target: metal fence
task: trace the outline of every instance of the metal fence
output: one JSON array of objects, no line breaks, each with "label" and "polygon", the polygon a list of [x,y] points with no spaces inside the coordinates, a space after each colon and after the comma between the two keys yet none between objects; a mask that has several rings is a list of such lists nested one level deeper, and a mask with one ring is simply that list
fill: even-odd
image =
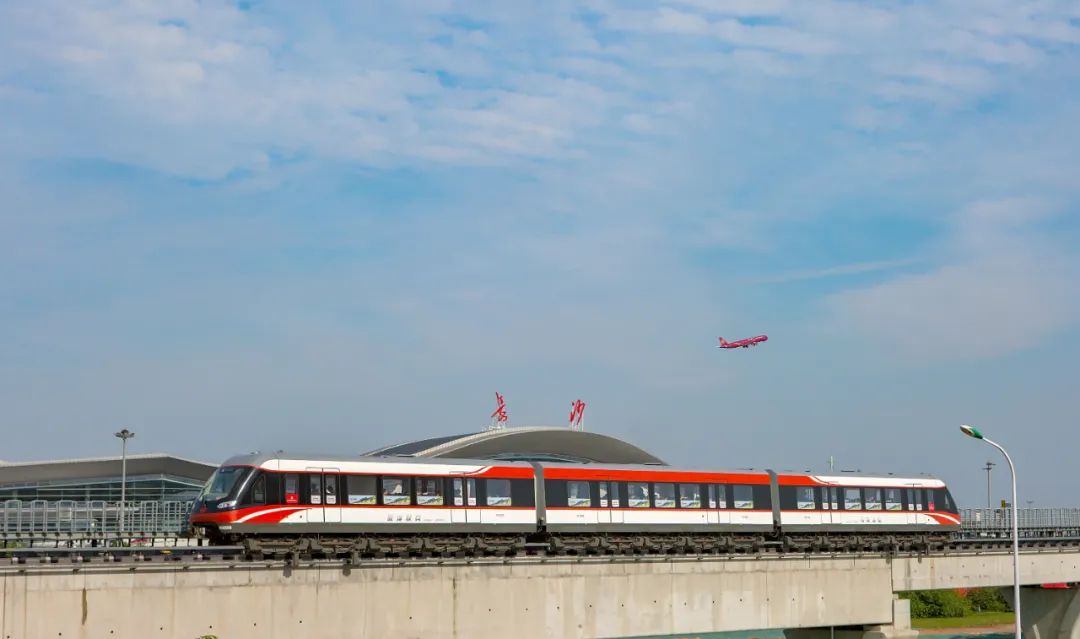
[{"label": "metal fence", "polygon": [[[1021,537],[1066,536],[1074,536],[1080,534],[1080,508],[1017,509],[1018,528]],[[965,534],[987,536],[1006,536],[1011,535],[1012,509],[961,509],[962,530]]]},{"label": "metal fence", "polygon": [[[32,501],[8,500],[0,503],[0,534],[22,534],[81,533],[89,535],[116,533],[120,532],[120,504],[116,502],[94,501],[52,501],[38,500]],[[177,534],[185,531],[187,517],[194,502],[188,501],[128,501],[124,508],[124,533]]]}]

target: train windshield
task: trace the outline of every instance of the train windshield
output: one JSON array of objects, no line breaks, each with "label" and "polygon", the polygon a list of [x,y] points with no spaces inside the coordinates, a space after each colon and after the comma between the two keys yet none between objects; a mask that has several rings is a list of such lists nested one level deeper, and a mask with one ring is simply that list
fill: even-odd
[{"label": "train windshield", "polygon": [[217,501],[228,498],[252,469],[241,466],[227,466],[218,468],[213,474],[204,487],[199,497],[200,501],[207,502]]}]

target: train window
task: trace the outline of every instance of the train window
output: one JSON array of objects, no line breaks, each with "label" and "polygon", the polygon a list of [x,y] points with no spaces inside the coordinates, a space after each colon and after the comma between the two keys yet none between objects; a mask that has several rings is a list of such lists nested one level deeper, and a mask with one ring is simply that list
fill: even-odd
[{"label": "train window", "polygon": [[486,486],[487,491],[486,502],[487,506],[512,506],[510,481],[506,479],[486,479]]},{"label": "train window", "polygon": [[591,507],[591,495],[589,483],[584,481],[567,481],[567,502],[569,507]]},{"label": "train window", "polygon": [[650,506],[649,491],[648,483],[634,482],[627,483],[627,492],[628,506],[632,508],[647,508]]},{"label": "train window", "polygon": [[861,493],[860,488],[844,488],[844,510],[862,510]]},{"label": "train window", "polygon": [[926,505],[928,511],[935,511],[936,509],[935,498],[934,491],[929,489],[925,491],[926,493]]},{"label": "train window", "polygon": [[322,474],[310,474],[309,478],[310,496],[310,504],[317,505],[322,503]]},{"label": "train window", "polygon": [[286,474],[284,483],[285,497],[285,504],[295,504],[299,503],[299,482],[297,474]]},{"label": "train window", "polygon": [[511,501],[514,506],[519,507],[533,507],[536,503],[536,486],[534,480],[530,479],[514,479],[510,480],[511,496]]},{"label": "train window", "polygon": [[346,481],[347,499],[347,503],[351,505],[374,505],[377,503],[376,492],[376,477],[372,476],[368,476],[348,475]]},{"label": "train window", "polygon": [[435,478],[415,478],[416,498],[418,505],[425,505],[432,506],[443,505],[444,502],[441,487],[441,482]]},{"label": "train window", "polygon": [[875,488],[864,488],[865,500],[865,505],[867,510],[881,510],[882,508],[881,489]]},{"label": "train window", "polygon": [[611,482],[610,487],[611,507],[616,508],[620,508],[620,493],[619,484],[615,482]]},{"label": "train window", "polygon": [[406,483],[406,479],[401,477],[382,477],[382,497],[384,505],[410,505],[410,494]]},{"label": "train window", "polygon": [[901,495],[901,489],[885,489],[885,509],[889,511],[895,511],[902,510]]},{"label": "train window", "polygon": [[814,491],[813,487],[796,487],[797,503],[797,508],[800,510],[814,510],[816,506]]},{"label": "train window", "polygon": [[609,502],[608,487],[608,482],[604,481],[598,482],[599,500],[599,506],[603,508],[608,506]]},{"label": "train window", "polygon": [[545,488],[544,493],[545,502],[548,507],[563,507],[567,506],[567,482],[563,480],[544,479],[544,484]]},{"label": "train window", "polygon": [[676,506],[675,495],[675,486],[671,483],[656,483],[654,486],[654,499],[655,507],[660,508],[673,508]]},{"label": "train window", "polygon": [[452,483],[454,505],[459,506],[464,506],[463,481],[459,478],[453,478]]},{"label": "train window", "polygon": [[725,509],[728,507],[727,488],[725,485],[716,485],[717,493],[717,507],[720,509]]},{"label": "train window", "polygon": [[333,506],[333,505],[337,504],[337,475],[323,475],[323,492],[326,496],[326,503]]},{"label": "train window", "polygon": [[736,485],[732,487],[735,509],[754,509],[753,489],[751,485]]},{"label": "train window", "polygon": [[470,478],[465,481],[466,502],[468,506],[477,506],[477,500],[476,479]]},{"label": "train window", "polygon": [[937,503],[940,503],[943,509],[949,512],[957,512],[956,505],[947,489],[935,489],[934,491],[937,495]]},{"label": "train window", "polygon": [[699,484],[679,484],[679,502],[680,508],[701,508],[701,488]]},{"label": "train window", "polygon": [[328,475],[330,474],[324,476],[324,487],[325,503],[329,505],[337,505],[337,475]]},{"label": "train window", "polygon": [[251,492],[251,504],[266,504],[266,476],[261,474],[260,474],[253,484]]}]

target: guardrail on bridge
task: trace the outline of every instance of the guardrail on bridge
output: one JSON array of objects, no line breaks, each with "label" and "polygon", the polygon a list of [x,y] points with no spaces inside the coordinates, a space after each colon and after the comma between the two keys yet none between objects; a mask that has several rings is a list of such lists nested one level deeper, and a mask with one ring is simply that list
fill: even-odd
[{"label": "guardrail on bridge", "polygon": [[[1017,510],[1019,537],[1024,538],[1055,537],[1080,537],[1080,508],[1035,508]],[[1012,509],[961,509],[962,535],[966,537],[1009,537],[1011,533]]]}]

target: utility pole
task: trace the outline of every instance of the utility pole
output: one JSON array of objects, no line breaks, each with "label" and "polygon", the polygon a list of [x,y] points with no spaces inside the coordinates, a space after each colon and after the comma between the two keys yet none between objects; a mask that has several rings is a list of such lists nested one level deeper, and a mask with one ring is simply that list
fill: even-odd
[{"label": "utility pole", "polygon": [[996,464],[990,461],[987,461],[984,469],[987,473],[987,508],[990,509],[992,508],[991,486],[991,470]]}]

